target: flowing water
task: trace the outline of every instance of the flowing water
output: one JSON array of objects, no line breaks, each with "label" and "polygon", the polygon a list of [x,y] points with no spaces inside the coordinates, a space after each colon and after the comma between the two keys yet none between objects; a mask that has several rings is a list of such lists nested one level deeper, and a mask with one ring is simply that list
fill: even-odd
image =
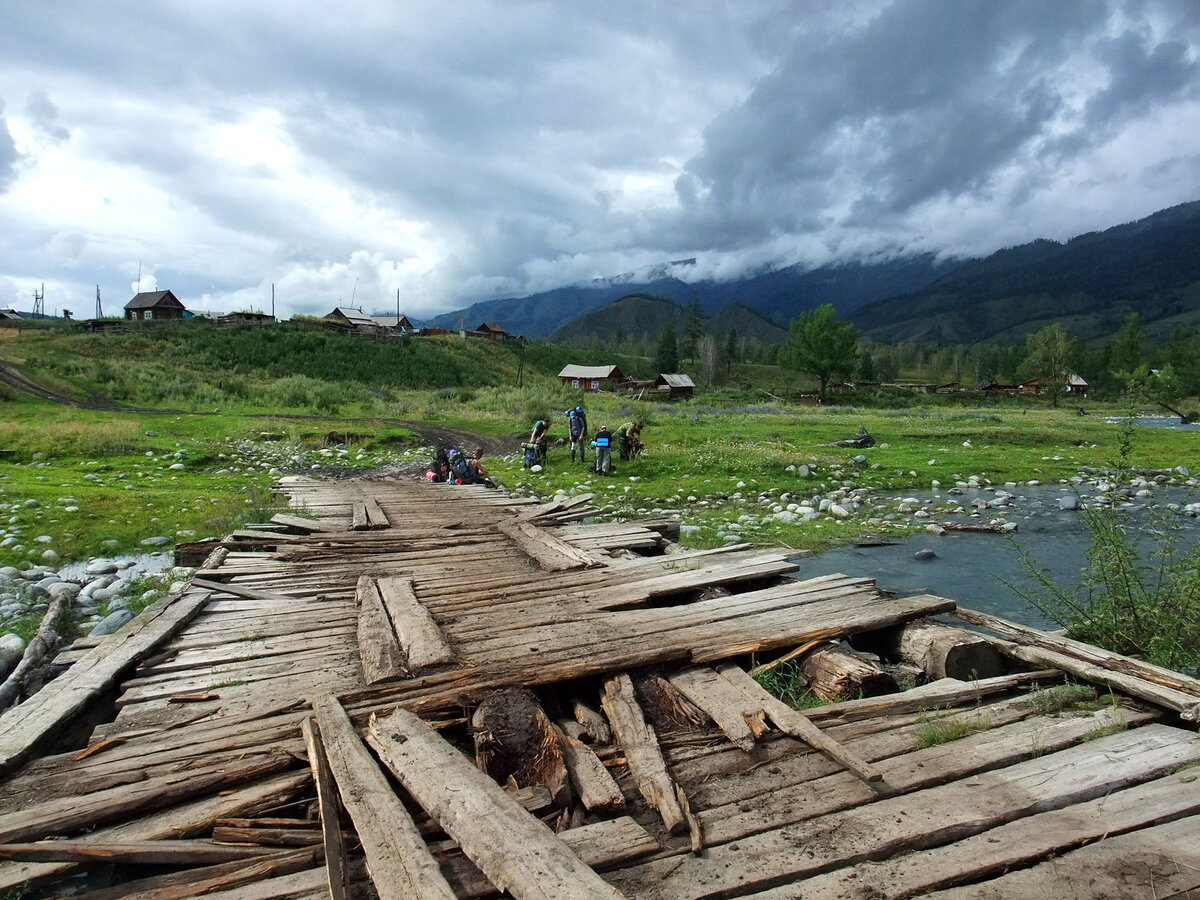
[{"label": "flowing water", "polygon": [[[1036,584],[1020,562],[1017,547],[1023,548],[1058,584],[1072,588],[1078,584],[1091,540],[1080,511],[1058,509],[1058,497],[1071,492],[1064,486],[1029,486],[1007,489],[1016,496],[1013,506],[1001,511],[1008,521],[1019,523],[1015,536],[950,532],[940,536],[924,534],[879,546],[838,548],[807,558],[794,559],[801,568],[795,575],[802,578],[834,573],[875,578],[881,588],[901,594],[928,592],[952,599],[966,606],[1039,627],[1053,627],[1008,584],[1032,592]],[[1145,561],[1153,551],[1157,515],[1179,524],[1177,550],[1191,550],[1200,538],[1200,520],[1162,508],[1168,503],[1184,504],[1200,502],[1200,490],[1187,488],[1159,488],[1152,500],[1135,502],[1129,509]],[[994,493],[967,490],[954,498],[967,506],[974,498],[993,499]],[[920,561],[913,556],[925,548],[934,552],[934,558]],[[912,495],[925,500],[940,494],[920,491]],[[974,521],[961,516],[939,516],[935,519]],[[1084,488],[1085,503],[1090,498]]]}]

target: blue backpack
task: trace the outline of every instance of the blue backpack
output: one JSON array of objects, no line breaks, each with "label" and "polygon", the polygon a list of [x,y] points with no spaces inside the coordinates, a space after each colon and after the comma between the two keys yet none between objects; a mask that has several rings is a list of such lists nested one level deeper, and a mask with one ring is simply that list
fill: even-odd
[{"label": "blue backpack", "polygon": [[469,474],[469,465],[465,456],[457,450],[451,449],[448,456],[449,467],[458,478],[466,478]]},{"label": "blue backpack", "polygon": [[569,427],[570,436],[572,440],[578,440],[582,437],[585,427],[585,422],[582,416],[578,415],[575,411],[570,412]]}]

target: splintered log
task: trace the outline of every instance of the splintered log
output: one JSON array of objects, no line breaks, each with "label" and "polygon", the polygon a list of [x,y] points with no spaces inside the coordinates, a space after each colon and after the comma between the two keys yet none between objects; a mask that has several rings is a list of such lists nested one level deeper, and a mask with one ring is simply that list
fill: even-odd
[{"label": "splintered log", "polygon": [[767,731],[761,710],[748,703],[744,695],[728,681],[707,668],[694,668],[681,671],[671,676],[670,682],[690,700],[706,712],[735,746],[746,752],[752,751],[757,737]]},{"label": "splintered log", "polygon": [[920,668],[932,679],[948,677],[966,681],[993,677],[1003,674],[1005,667],[1004,655],[981,635],[927,619],[919,619],[897,627],[855,636],[850,641],[855,647],[877,653],[885,658],[907,662]]},{"label": "splintered log", "polygon": [[390,617],[411,672],[418,672],[427,668],[451,662],[454,656],[451,647],[429,612],[417,599],[411,578],[397,577],[379,577],[376,582],[383,603]]},{"label": "splintered log", "polygon": [[572,701],[572,709],[575,720],[583,727],[594,743],[601,744],[608,744],[611,740],[611,730],[607,721],[603,715],[581,699],[577,698]]},{"label": "splintered log", "polygon": [[385,719],[372,718],[368,738],[384,763],[390,767],[405,788],[460,846],[463,852],[497,888],[519,898],[600,898],[616,900],[622,896],[604,881],[541,822],[520,807],[493,780],[479,770],[412,712],[401,708]]},{"label": "splintered log", "polygon": [[559,741],[563,759],[575,790],[583,804],[588,810],[609,813],[625,808],[625,799],[615,780],[591,748],[567,734],[559,726],[554,726],[554,732]]},{"label": "splintered log", "polygon": [[369,753],[359,740],[348,717],[336,698],[327,696],[313,701],[317,723],[340,794],[361,840],[371,878],[381,899],[394,898],[454,898],[454,893],[443,877],[410,815]]},{"label": "splintered log", "polygon": [[627,674],[622,673],[605,681],[602,704],[611,724],[616,742],[624,752],[632,775],[640,792],[650,806],[658,810],[668,831],[675,834],[688,827],[688,819],[679,801],[654,730],[646,721],[636,699],[632,682]]},{"label": "splintered log", "polygon": [[346,867],[345,849],[339,816],[339,802],[336,785],[322,741],[311,718],[306,718],[300,723],[316,788],[331,900],[344,900],[348,893],[349,885]]},{"label": "splintered log", "polygon": [[364,575],[357,580],[356,598],[359,605],[358,640],[364,679],[368,685],[407,676],[400,650],[374,580],[370,576]]},{"label": "splintered log", "polygon": [[874,664],[834,644],[828,644],[813,651],[804,657],[799,665],[811,692],[822,699],[829,701],[837,701],[888,694],[897,691],[897,685],[890,675]]},{"label": "splintered log", "polygon": [[472,716],[471,724],[478,768],[502,784],[512,781],[518,788],[541,784],[549,790],[556,806],[564,810],[570,805],[571,797],[568,775],[559,741],[554,728],[533,692],[522,687],[492,693],[479,704]]},{"label": "splintered log", "polygon": [[653,672],[644,672],[632,677],[636,697],[644,714],[659,731],[690,730],[708,723],[711,718],[704,709],[694,702],[669,680]]},{"label": "splintered log", "polygon": [[14,843],[0,844],[0,860],[33,861],[42,862],[117,863],[153,865],[206,866],[254,858],[262,855],[263,851],[260,847],[225,846],[202,840],[118,841],[101,843],[70,840],[52,840],[43,842],[20,844]]},{"label": "splintered log", "polygon": [[278,513],[272,517],[271,522],[306,533],[320,532],[329,530],[328,526],[318,520],[287,513]]},{"label": "splintered log", "polygon": [[[308,870],[319,864],[319,847],[285,851],[269,851],[254,846],[255,856],[247,859],[181,870],[120,883],[111,887],[88,891],[78,896],[91,900],[173,900],[206,895],[225,896],[224,892],[231,892],[240,887],[254,885],[248,889],[253,893],[260,886],[253,883]],[[262,894],[251,893],[255,898]]]},{"label": "splintered log", "polygon": [[822,752],[845,767],[861,779],[868,782],[882,781],[882,772],[827,735],[804,715],[773,696],[736,664],[726,663],[718,667],[719,676],[744,697],[743,704],[751,709],[761,710],[783,732],[804,741],[817,750]]}]

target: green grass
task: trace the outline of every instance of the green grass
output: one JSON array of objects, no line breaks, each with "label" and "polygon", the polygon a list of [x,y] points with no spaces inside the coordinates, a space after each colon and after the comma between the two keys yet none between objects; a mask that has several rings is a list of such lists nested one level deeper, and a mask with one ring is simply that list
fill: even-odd
[{"label": "green grass", "polygon": [[798,664],[791,662],[786,662],[775,668],[758,674],[754,678],[761,686],[793,708],[800,710],[809,709],[827,705],[827,701],[818,697],[807,689],[806,680]]},{"label": "green grass", "polygon": [[1101,708],[1097,701],[1098,695],[1096,689],[1089,685],[1069,683],[1048,688],[1038,688],[1030,692],[1029,698],[1035,711],[1043,716],[1069,709],[1090,710]]}]

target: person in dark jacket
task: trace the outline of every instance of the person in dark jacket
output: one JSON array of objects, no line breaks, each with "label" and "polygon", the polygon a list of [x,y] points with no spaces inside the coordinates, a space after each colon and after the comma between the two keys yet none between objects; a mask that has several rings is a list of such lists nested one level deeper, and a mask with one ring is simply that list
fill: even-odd
[{"label": "person in dark jacket", "polygon": [[582,406],[578,406],[572,410],[568,411],[568,423],[572,463],[576,457],[576,449],[578,444],[579,462],[585,462],[588,433],[588,427],[586,417]]},{"label": "person in dark jacket", "polygon": [[611,465],[611,449],[613,438],[606,426],[601,425],[597,433],[594,443],[596,452],[595,457],[595,471],[600,474],[608,474],[613,471]]}]

